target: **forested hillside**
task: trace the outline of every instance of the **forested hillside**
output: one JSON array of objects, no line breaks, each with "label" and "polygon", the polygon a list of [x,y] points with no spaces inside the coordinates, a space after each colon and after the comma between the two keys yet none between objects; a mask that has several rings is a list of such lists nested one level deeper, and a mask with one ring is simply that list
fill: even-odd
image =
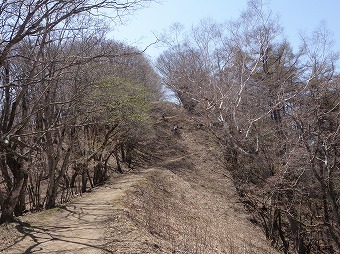
[{"label": "forested hillside", "polygon": [[[122,253],[275,253],[271,246],[284,253],[338,253],[340,249],[340,177],[339,158],[340,136],[340,94],[339,53],[332,52],[332,37],[323,23],[311,35],[302,37],[301,47],[295,51],[285,36],[278,19],[258,0],[249,1],[248,8],[235,20],[220,24],[208,19],[186,32],[177,23],[157,39],[167,47],[153,65],[141,50],[108,38],[109,25],[121,22],[123,17],[146,5],[150,0],[116,1],[100,0],[65,1],[47,0],[7,0],[0,3],[0,220],[2,233],[10,228],[5,247],[1,251],[15,251],[16,242],[26,251],[41,245],[41,241],[32,247],[32,239],[45,239],[39,230],[55,235],[58,220],[65,220],[62,228],[83,227],[79,219],[84,212],[82,205],[88,204],[87,211],[97,210],[102,212],[86,219],[94,231],[83,231],[90,236],[92,232],[99,240],[86,247],[102,251]],[[171,90],[179,101],[178,105],[161,102],[163,87]],[[86,196],[71,212],[66,203],[82,195]],[[56,207],[51,213],[50,221],[42,219],[38,227],[33,225],[49,213],[35,214]],[[113,192],[96,187],[108,183]],[[105,231],[97,228],[96,220],[98,216]],[[74,221],[66,221],[70,214],[80,217]],[[10,238],[15,227],[21,229]],[[62,239],[76,236],[71,232]],[[95,190],[93,196],[83,195]]]},{"label": "forested hillside", "polygon": [[206,20],[186,33],[179,25],[174,25],[168,34],[163,35],[163,40],[170,47],[158,58],[157,67],[161,74],[163,82],[173,90],[180,101],[189,112],[204,117],[204,123],[211,126],[210,130],[215,136],[217,141],[225,150],[226,169],[231,171],[240,195],[249,210],[254,216],[254,222],[262,225],[266,235],[274,245],[281,246],[284,252],[305,253],[334,253],[339,251],[340,243],[340,187],[339,146],[340,78],[337,62],[339,54],[332,52],[332,38],[325,25],[321,24],[311,35],[303,37],[301,46],[296,53],[285,38],[282,27],[274,14],[260,1],[249,1],[248,9],[241,14],[239,19],[223,24],[216,23],[211,20]]},{"label": "forested hillside", "polygon": [[[107,23],[117,21],[127,12],[142,7],[145,1],[62,1],[46,0],[32,1],[28,0],[14,1],[0,2],[0,34],[0,160],[1,178],[0,187],[1,223],[10,221],[26,212],[52,208],[73,196],[86,191],[103,182],[107,177],[110,166],[107,162],[112,158],[117,158],[119,172],[118,150],[122,155],[122,161],[130,161],[133,147],[140,137],[143,129],[148,128],[148,110],[150,103],[160,97],[160,85],[158,77],[148,61],[139,50],[115,41],[106,39]],[[104,11],[113,13],[114,17],[109,17]]]},{"label": "forested hillside", "polygon": [[[206,126],[200,124],[200,117],[194,117],[186,112],[181,106],[170,103],[153,103],[151,112],[152,118],[151,130],[135,150],[136,155],[132,162],[133,170],[129,170],[126,163],[122,164],[123,174],[110,171],[111,177],[102,186],[96,187],[89,193],[83,193],[78,197],[74,197],[71,201],[56,208],[20,217],[18,222],[0,226],[0,252],[11,254],[18,253],[103,253],[129,254],[134,253],[222,253],[273,254],[277,253],[258,226],[251,223],[250,219],[238,197],[229,172],[225,170],[221,148],[214,140]],[[177,131],[172,130],[175,124],[179,127]]]}]

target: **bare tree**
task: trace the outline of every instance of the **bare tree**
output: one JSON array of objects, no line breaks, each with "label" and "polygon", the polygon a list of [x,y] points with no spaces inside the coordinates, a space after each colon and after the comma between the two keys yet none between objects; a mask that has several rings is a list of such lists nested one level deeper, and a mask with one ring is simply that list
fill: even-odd
[{"label": "bare tree", "polygon": [[192,31],[189,41],[174,45],[158,59],[158,67],[163,78],[163,82],[175,91],[184,106],[189,109],[195,108],[215,136],[217,141],[225,147],[225,162],[228,169],[232,172],[245,206],[252,211],[255,221],[263,226],[264,232],[274,245],[285,252],[308,253],[322,251],[333,253],[339,249],[339,173],[338,153],[339,143],[339,91],[339,79],[335,69],[337,56],[331,52],[331,45],[327,31],[323,25],[314,32],[312,38],[305,38],[301,50],[295,53],[284,37],[277,19],[260,1],[250,1],[247,10],[243,12],[238,20],[230,22],[224,26],[202,25]]},{"label": "bare tree", "polygon": [[[29,179],[29,175],[37,177],[37,185],[36,192],[40,191],[39,182],[47,177],[49,179],[46,195],[46,208],[54,207],[56,198],[56,191],[65,174],[73,150],[74,128],[81,119],[76,114],[81,102],[80,91],[86,92],[83,73],[85,69],[79,67],[93,60],[103,56],[104,51],[88,54],[101,39],[106,28],[101,21],[104,17],[102,10],[113,10],[114,14],[112,18],[116,17],[141,6],[150,1],[82,1],[81,2],[45,0],[38,1],[22,0],[20,1],[3,1],[0,5],[0,15],[2,22],[0,44],[0,55],[1,87],[0,91],[1,107],[0,127],[1,131],[0,145],[1,149],[1,171],[6,183],[6,190],[2,194],[1,211],[1,222],[14,220],[13,211],[19,216],[25,209],[25,192]],[[34,171],[38,164],[47,162],[45,166],[40,164],[41,172]],[[42,170],[46,166],[47,170]]]}]

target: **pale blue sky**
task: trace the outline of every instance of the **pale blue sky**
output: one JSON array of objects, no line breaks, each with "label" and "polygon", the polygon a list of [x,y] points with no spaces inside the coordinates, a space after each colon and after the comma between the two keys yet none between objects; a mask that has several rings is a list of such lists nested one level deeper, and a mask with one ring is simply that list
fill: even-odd
[{"label": "pale blue sky", "polygon": [[[138,11],[126,21],[126,25],[119,26],[110,34],[117,40],[122,41],[142,49],[147,45],[155,41],[154,33],[159,33],[163,30],[169,28],[173,23],[178,22],[183,24],[188,29],[193,25],[198,25],[200,20],[210,18],[218,22],[222,22],[233,19],[238,18],[241,12],[246,9],[248,0],[161,0],[160,3],[153,3],[147,8]],[[340,51],[340,0],[263,0],[269,3],[269,8],[280,17],[280,24],[284,27],[284,32],[289,41],[293,46],[297,47],[300,41],[299,32],[302,31],[309,33],[319,25],[322,20],[326,21],[328,29],[333,33],[335,42],[334,51]],[[146,52],[153,60],[161,53],[162,49],[152,46]]]}]

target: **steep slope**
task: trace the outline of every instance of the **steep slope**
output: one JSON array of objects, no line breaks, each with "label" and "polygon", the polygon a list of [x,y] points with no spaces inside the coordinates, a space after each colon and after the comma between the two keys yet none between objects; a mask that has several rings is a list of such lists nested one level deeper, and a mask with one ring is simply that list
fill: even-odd
[{"label": "steep slope", "polygon": [[[51,210],[21,218],[22,222],[16,225],[7,225],[0,227],[0,234],[8,234],[12,237],[3,237],[9,240],[0,247],[0,253],[199,253],[276,253],[264,238],[263,233],[249,222],[242,206],[238,201],[235,188],[226,169],[219,159],[222,155],[220,149],[211,140],[208,133],[198,122],[197,117],[188,115],[181,107],[168,103],[156,103],[153,110],[155,130],[138,150],[139,154],[145,160],[138,162],[144,166],[126,174],[113,176],[106,185],[95,189],[92,193],[88,193],[61,208]],[[173,131],[174,124],[179,127],[178,133]],[[19,231],[15,232],[15,226]]]}]

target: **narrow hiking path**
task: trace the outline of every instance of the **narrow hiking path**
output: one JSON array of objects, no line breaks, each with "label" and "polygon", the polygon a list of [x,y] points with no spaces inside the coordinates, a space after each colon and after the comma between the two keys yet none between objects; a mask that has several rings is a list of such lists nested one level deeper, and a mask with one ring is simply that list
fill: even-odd
[{"label": "narrow hiking path", "polygon": [[[11,234],[14,241],[0,245],[0,253],[124,253],[129,254],[138,253],[277,253],[269,245],[261,231],[249,222],[248,217],[239,201],[231,179],[224,166],[218,159],[222,153],[210,140],[208,133],[201,128],[197,128],[195,120],[178,107],[173,105],[169,107],[160,106],[155,114],[155,131],[153,138],[144,146],[151,151],[148,156],[153,158],[146,167],[121,175],[115,175],[105,184],[61,207],[54,209],[22,217],[21,223],[6,225],[0,229],[0,235],[4,232]],[[177,123],[180,127],[179,135],[172,134],[171,127]],[[165,120],[160,117],[163,110],[169,117]]]},{"label": "narrow hiking path", "polygon": [[97,188],[92,193],[86,193],[72,202],[62,207],[46,211],[22,218],[23,222],[17,226],[21,234],[10,247],[0,249],[4,253],[111,253],[111,250],[107,249],[105,235],[106,224],[113,215],[119,213],[124,212],[124,208],[121,203],[127,189],[141,180],[140,174],[129,174],[121,177],[112,179],[104,186]]},{"label": "narrow hiking path", "polygon": [[[277,253],[268,243],[260,229],[251,224],[242,204],[239,200],[230,175],[219,158],[223,157],[222,150],[213,142],[209,133],[198,124],[195,116],[190,116],[181,109],[177,108],[167,113],[170,116],[156,127],[159,137],[170,137],[164,130],[170,130],[174,124],[180,126],[180,131],[177,137],[173,135],[167,143],[175,139],[179,155],[162,162],[160,167],[147,177],[148,185],[144,188],[140,186],[140,200],[144,205],[137,206],[138,211],[146,210],[144,217],[138,220],[149,227],[149,231],[171,243],[171,250],[175,253]],[[162,149],[167,150],[167,145],[162,143]],[[154,214],[152,218],[148,217],[150,213]],[[134,213],[134,217],[143,216]]]}]

